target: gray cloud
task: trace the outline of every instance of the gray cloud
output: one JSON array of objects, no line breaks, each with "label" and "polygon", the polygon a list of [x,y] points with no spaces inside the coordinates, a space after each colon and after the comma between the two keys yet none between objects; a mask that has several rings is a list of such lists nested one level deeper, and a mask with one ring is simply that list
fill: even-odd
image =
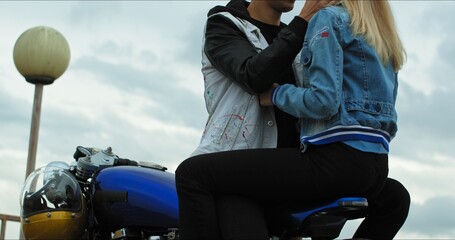
[{"label": "gray cloud", "polygon": [[110,21],[117,17],[122,13],[122,9],[123,3],[120,1],[80,1],[74,3],[70,11],[69,18],[70,24],[79,28],[82,27],[86,28],[90,28],[94,26],[98,27],[108,25]]},{"label": "gray cloud", "polygon": [[28,107],[31,113],[32,110],[31,105],[25,102],[25,101],[13,96],[9,93],[3,88],[0,88],[0,118],[3,124],[10,124],[14,125],[19,124],[23,124],[26,120],[30,118],[30,113],[25,111]]},{"label": "gray cloud", "polygon": [[184,44],[183,49],[178,55],[179,59],[182,59],[190,64],[194,65],[195,69],[199,69],[201,66],[201,61],[202,55],[201,50],[203,35],[203,30],[205,26],[206,17],[206,13],[201,14],[197,14],[189,16],[188,21],[193,22],[199,24],[194,24],[189,26],[189,27],[185,32],[183,38],[186,40],[181,42]]},{"label": "gray cloud", "polygon": [[455,149],[451,146],[455,146],[455,141],[453,124],[455,121],[455,112],[451,110],[455,103],[455,98],[453,92],[455,88],[455,82],[452,76],[455,76],[454,60],[455,48],[452,40],[446,37],[436,48],[438,51],[436,59],[426,64],[426,75],[430,79],[423,79],[435,88],[431,93],[427,94],[417,90],[411,85],[416,79],[404,79],[405,81],[401,81],[399,95],[397,105],[399,116],[399,131],[397,137],[394,141],[394,154],[430,164],[441,164],[428,157],[429,154],[436,153],[448,156],[455,156]]},{"label": "gray cloud", "polygon": [[435,34],[442,35],[449,34],[454,35],[453,31],[451,31],[453,24],[453,20],[455,20],[455,16],[453,14],[454,7],[453,2],[449,1],[438,1],[431,4],[431,7],[429,4],[425,4],[426,7],[423,10],[421,15],[429,17],[423,18],[415,19],[419,27],[419,32],[431,32]]},{"label": "gray cloud", "polygon": [[422,204],[413,203],[411,207],[408,219],[402,229],[403,232],[414,233],[419,233],[428,236],[433,236],[436,238],[452,239],[455,235],[455,215],[453,214],[455,211],[455,197],[443,196],[429,199]]},{"label": "gray cloud", "polygon": [[394,141],[395,146],[400,146],[400,148],[394,148],[394,153],[403,156],[411,156],[416,160],[431,162],[431,159],[422,159],[418,156],[424,156],[429,152],[438,152],[450,156],[455,156],[455,151],[452,147],[455,143],[455,139],[453,135],[453,129],[452,125],[455,120],[455,112],[450,110],[455,103],[455,99],[452,92],[448,92],[437,90],[430,96],[427,96],[422,93],[415,90],[404,82],[400,87],[400,93],[398,102],[399,122],[399,131],[397,137]]},{"label": "gray cloud", "polygon": [[451,35],[453,36],[448,36],[442,40],[439,44],[437,48],[437,56],[438,56],[436,61],[432,63],[433,68],[430,75],[435,76],[430,80],[434,82],[434,84],[438,85],[441,90],[445,92],[449,92],[455,88],[455,83],[454,79],[455,73],[455,58],[452,56],[455,56],[455,34]]},{"label": "gray cloud", "polygon": [[[79,60],[72,65],[74,69],[82,69],[93,68],[92,73],[98,76],[97,80],[103,83],[117,88],[121,94],[128,95],[139,95],[145,98],[153,101],[159,103],[160,107],[152,107],[148,109],[143,109],[143,114],[155,117],[164,121],[175,122],[184,125],[195,127],[201,125],[201,116],[206,115],[205,109],[202,105],[201,97],[183,88],[178,83],[183,80],[174,77],[167,72],[154,72],[152,73],[141,71],[130,66],[108,63],[92,57],[86,57]],[[154,62],[153,53],[148,53],[147,56],[152,56],[148,65],[158,64]],[[115,98],[117,96],[110,96]]]}]

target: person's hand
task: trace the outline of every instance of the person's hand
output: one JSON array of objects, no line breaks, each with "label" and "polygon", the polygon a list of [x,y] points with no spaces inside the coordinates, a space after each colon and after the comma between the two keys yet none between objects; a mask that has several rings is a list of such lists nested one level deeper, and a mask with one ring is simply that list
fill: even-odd
[{"label": "person's hand", "polygon": [[279,85],[276,83],[274,83],[270,89],[265,92],[264,92],[259,95],[259,102],[262,107],[273,106],[272,100],[272,96],[274,89],[278,87]]},{"label": "person's hand", "polygon": [[338,0],[306,0],[304,5],[299,15],[301,17],[307,21],[309,22],[312,16],[321,9],[327,6],[329,6],[337,4],[340,1]]}]

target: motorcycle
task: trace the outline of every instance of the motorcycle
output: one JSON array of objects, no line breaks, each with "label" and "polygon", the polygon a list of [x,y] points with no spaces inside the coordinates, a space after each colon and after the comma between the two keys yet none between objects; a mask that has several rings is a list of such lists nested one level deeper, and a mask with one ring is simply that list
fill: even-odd
[{"label": "motorcycle", "polygon": [[[28,239],[82,239],[95,240],[144,239],[175,240],[179,239],[178,202],[174,174],[167,172],[167,167],[151,162],[138,162],[117,156],[110,147],[103,149],[78,146],[73,156],[75,161],[70,164],[57,161],[51,162],[44,167],[37,169],[28,176],[21,192],[21,226],[24,236]],[[354,197],[346,197],[322,203],[317,206],[305,207],[299,206],[290,211],[277,213],[277,219],[286,218],[286,226],[280,228],[280,232],[272,234],[271,239],[294,239],[298,238],[331,239],[338,237],[346,221],[364,217],[368,204],[366,198]]]}]

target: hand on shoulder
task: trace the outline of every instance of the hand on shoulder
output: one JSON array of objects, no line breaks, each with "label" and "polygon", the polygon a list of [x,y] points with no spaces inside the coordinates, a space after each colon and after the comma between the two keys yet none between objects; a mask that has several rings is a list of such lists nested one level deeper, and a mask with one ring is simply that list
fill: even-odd
[{"label": "hand on shoulder", "polygon": [[304,19],[308,22],[310,21],[311,17],[321,9],[328,6],[336,5],[339,1],[340,0],[306,0],[304,5],[299,15],[299,17],[303,18]]}]

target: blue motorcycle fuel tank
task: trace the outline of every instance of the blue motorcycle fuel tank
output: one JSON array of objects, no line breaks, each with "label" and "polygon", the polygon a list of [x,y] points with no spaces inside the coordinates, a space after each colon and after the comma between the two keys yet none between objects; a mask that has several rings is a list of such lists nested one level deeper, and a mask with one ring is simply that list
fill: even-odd
[{"label": "blue motorcycle fuel tank", "polygon": [[94,212],[97,223],[106,226],[118,226],[164,228],[174,228],[178,227],[178,202],[175,184],[175,179],[174,174],[157,169],[134,166],[118,166],[103,169],[94,177]]}]

